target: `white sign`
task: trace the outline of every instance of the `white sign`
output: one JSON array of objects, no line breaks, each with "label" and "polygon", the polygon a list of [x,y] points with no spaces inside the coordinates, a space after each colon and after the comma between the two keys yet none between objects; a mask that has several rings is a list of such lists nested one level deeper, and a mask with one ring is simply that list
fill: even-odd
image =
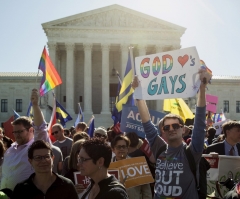
[{"label": "white sign", "polygon": [[135,58],[135,65],[136,73],[140,82],[140,86],[135,89],[134,96],[135,99],[155,100],[158,99],[183,98],[195,96],[199,88],[200,84],[199,76],[198,71],[200,67],[200,62],[199,57],[197,51],[195,47],[194,47],[184,49],[160,53],[138,57]]},{"label": "white sign", "polygon": [[215,123],[214,122],[212,126],[216,129],[216,134],[214,135],[220,135],[222,132],[222,125],[227,122],[231,120],[229,119],[226,120]]}]

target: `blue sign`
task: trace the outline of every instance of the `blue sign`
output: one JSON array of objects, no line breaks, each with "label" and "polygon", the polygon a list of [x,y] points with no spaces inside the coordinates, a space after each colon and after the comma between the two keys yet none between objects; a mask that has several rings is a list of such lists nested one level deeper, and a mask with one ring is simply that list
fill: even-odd
[{"label": "blue sign", "polygon": [[[122,132],[126,132],[126,133],[130,132],[134,132],[137,133],[138,136],[142,138],[145,138],[145,135],[143,127],[141,121],[140,115],[136,106],[123,105],[122,113],[121,122],[120,128]],[[150,110],[149,110],[151,118],[151,120],[156,127],[158,128],[158,124],[159,122],[166,114],[161,112]]]}]

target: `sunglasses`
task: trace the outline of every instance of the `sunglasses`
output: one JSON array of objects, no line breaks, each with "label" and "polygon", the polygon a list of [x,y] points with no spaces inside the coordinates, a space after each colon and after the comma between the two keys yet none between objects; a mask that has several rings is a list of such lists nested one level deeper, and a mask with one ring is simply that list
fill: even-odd
[{"label": "sunglasses", "polygon": [[184,126],[178,123],[174,123],[172,124],[163,126],[163,130],[166,131],[170,131],[170,127],[172,126],[172,129],[175,130],[176,130],[183,127]]},{"label": "sunglasses", "polygon": [[58,131],[55,131],[51,133],[51,135],[58,134]]}]

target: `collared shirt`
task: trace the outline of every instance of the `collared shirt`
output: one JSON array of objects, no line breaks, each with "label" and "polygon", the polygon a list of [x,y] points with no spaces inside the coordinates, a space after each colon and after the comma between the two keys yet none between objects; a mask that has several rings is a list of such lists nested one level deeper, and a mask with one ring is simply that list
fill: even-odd
[{"label": "collared shirt", "polygon": [[32,143],[36,140],[40,140],[40,139],[48,142],[51,143],[50,139],[47,132],[47,126],[45,122],[43,124],[38,127],[34,126],[34,138],[32,139],[27,143],[23,145],[19,145],[15,142],[13,143],[9,149],[5,152],[4,157],[2,168],[1,189],[6,188],[13,190],[16,184],[28,178],[34,171],[30,164],[28,160],[28,149]]},{"label": "collared shirt", "polygon": [[[229,155],[229,153],[232,147],[225,139],[224,141],[225,155]],[[234,147],[233,156],[239,156],[237,147],[235,144]]]}]

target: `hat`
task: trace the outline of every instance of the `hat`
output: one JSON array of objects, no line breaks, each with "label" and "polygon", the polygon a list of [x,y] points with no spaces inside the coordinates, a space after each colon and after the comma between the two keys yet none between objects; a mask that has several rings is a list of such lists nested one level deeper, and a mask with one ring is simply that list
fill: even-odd
[{"label": "hat", "polygon": [[96,133],[99,134],[103,135],[101,136],[106,136],[107,138],[107,133],[106,129],[105,129],[101,127],[97,127],[99,128],[96,128],[94,132],[94,137]]}]

